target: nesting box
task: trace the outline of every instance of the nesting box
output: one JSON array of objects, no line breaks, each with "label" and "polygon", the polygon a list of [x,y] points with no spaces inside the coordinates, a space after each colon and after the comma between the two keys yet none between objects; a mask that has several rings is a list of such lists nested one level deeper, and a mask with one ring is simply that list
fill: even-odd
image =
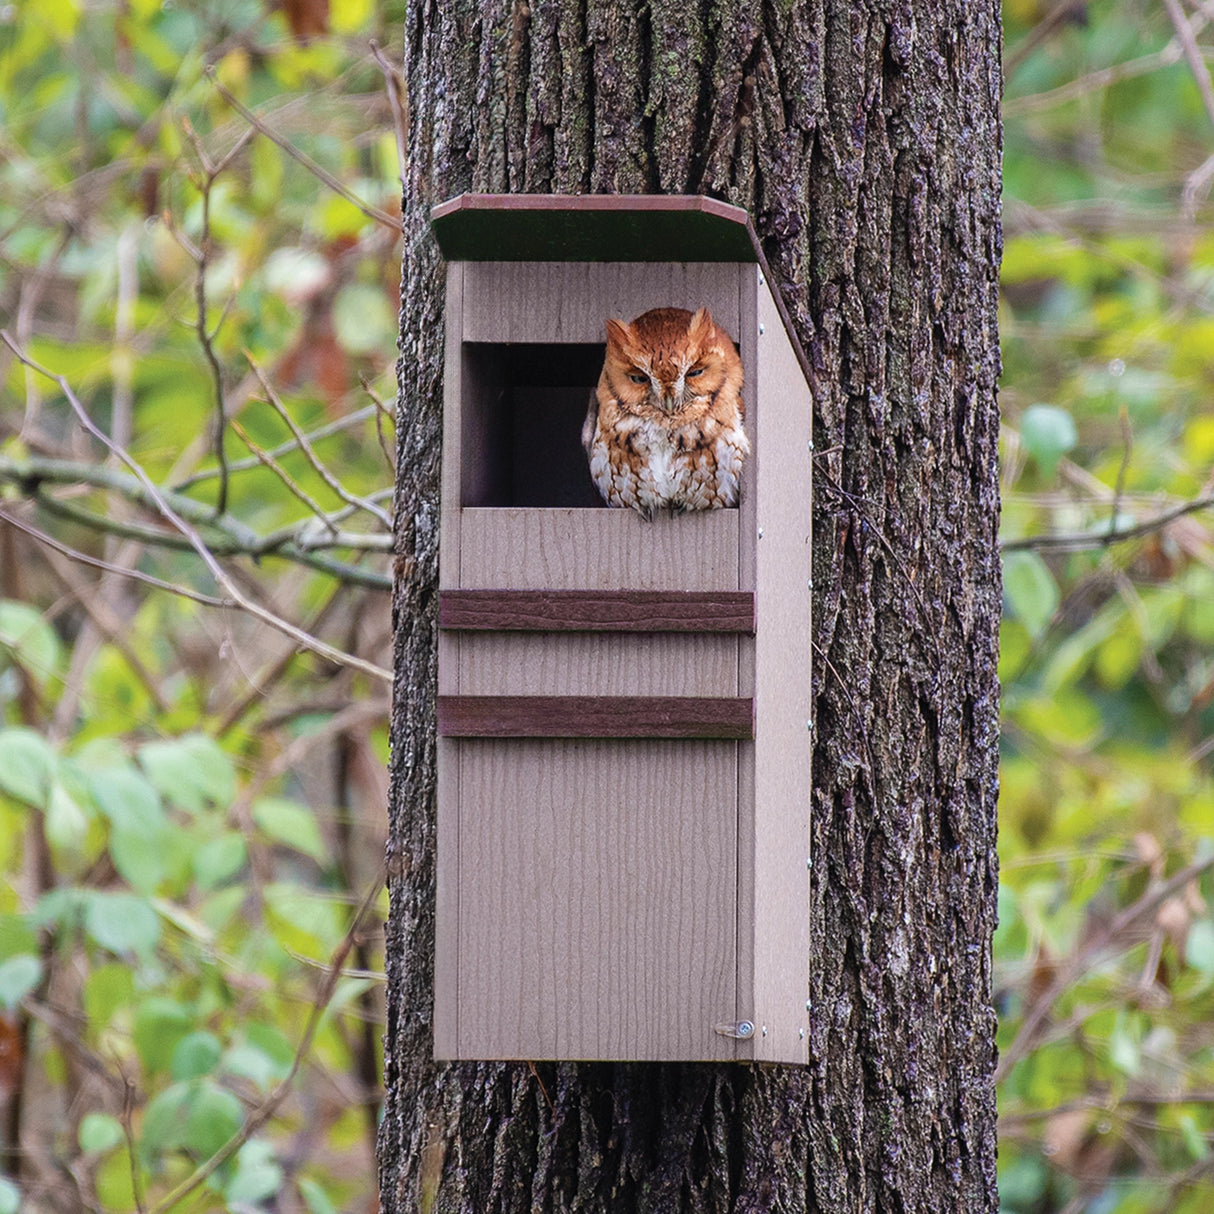
[{"label": "nesting box", "polygon": [[[807,1060],[809,943],[811,402],[803,358],[771,288],[746,212],[706,198],[464,195],[434,209],[431,225],[448,263],[441,512],[435,1056],[442,1059]],[[751,443],[737,507],[655,518],[605,506],[590,478],[579,432],[604,359],[606,318],[630,320],[654,307],[703,308],[736,340],[745,372],[746,427]]]}]

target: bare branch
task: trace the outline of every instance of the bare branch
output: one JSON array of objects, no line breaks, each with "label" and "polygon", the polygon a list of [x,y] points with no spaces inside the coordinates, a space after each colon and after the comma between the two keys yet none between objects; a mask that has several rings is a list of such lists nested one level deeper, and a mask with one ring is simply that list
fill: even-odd
[{"label": "bare branch", "polygon": [[350,505],[366,510],[379,520],[387,530],[391,531],[392,523],[386,512],[367,499],[349,493],[340,482],[317,457],[307,438],[298,426],[247,350],[245,356],[265,393],[269,404],[273,407],[291,431],[299,447],[313,468],[335,494]]},{"label": "bare branch", "polygon": [[219,598],[201,593],[184,586],[168,582],[134,569],[117,565],[89,555],[62,543],[47,533],[21,520],[8,510],[0,508],[0,519],[24,533],[41,545],[51,549],[79,563],[181,596],[207,606],[230,609],[239,607],[235,600]]},{"label": "bare branch", "polygon": [[[391,535],[344,531],[336,525],[352,511],[346,509],[324,517],[326,526],[320,529],[312,518],[263,536],[230,516],[215,517],[211,507],[171,490],[157,491],[175,511],[196,526],[214,556],[275,556],[317,569],[349,583],[379,590],[391,589],[391,580],[387,575],[322,556],[320,550],[329,548],[388,553],[393,543]],[[45,484],[89,485],[115,492],[148,509],[158,511],[159,507],[140,482],[118,470],[102,466],[35,457],[20,461],[0,454],[0,480],[14,484],[49,511],[104,534],[119,536],[148,544],[180,550],[193,550],[194,546],[187,536],[163,528],[94,512],[45,490]]]},{"label": "bare branch", "polygon": [[252,600],[239,588],[209,549],[198,533],[165,498],[164,494],[154,485],[141,466],[124,450],[116,446],[94,423],[65,377],[58,375],[29,358],[13,341],[7,331],[0,329],[0,336],[22,362],[56,383],[84,428],[131,470],[160,514],[184,536],[217,582],[246,612],[268,624],[329,661],[358,670],[373,677],[391,683],[392,675],[388,669],[346,653],[308,633]]},{"label": "bare branch", "polygon": [[259,117],[240,103],[230,91],[219,81],[213,66],[207,66],[206,74],[218,92],[258,133],[262,134],[324,184],[353,205],[368,218],[399,234],[403,229],[399,219],[360,199],[337,178],[315,162],[261,121]]},{"label": "bare branch", "polygon": [[1179,518],[1205,509],[1214,508],[1214,494],[1190,500],[1139,524],[1122,529],[1023,537],[999,542],[1003,552],[1025,550],[1071,552],[1103,548],[1140,537],[1163,528]]},{"label": "bare branch", "polygon": [[[307,439],[313,443],[353,427],[377,415],[378,411],[387,409],[364,382],[365,387],[375,404],[355,411],[306,433]],[[174,484],[173,488],[180,492],[197,484],[216,478],[219,474],[218,469],[206,469],[194,473]],[[267,450],[267,454],[277,459],[299,449],[300,443],[294,439]],[[256,457],[229,463],[229,471],[234,474],[254,469],[261,465]]]}]

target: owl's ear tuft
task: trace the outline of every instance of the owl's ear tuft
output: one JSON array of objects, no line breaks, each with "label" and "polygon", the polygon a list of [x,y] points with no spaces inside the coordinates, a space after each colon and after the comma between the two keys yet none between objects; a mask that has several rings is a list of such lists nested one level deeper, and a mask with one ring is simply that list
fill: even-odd
[{"label": "owl's ear tuft", "polygon": [[614,319],[607,319],[606,324],[608,346],[620,349],[633,344],[634,336],[632,327],[624,322]]},{"label": "owl's ear tuft", "polygon": [[689,336],[694,340],[703,340],[710,336],[714,327],[714,323],[708,308],[702,307],[692,315],[688,329]]}]

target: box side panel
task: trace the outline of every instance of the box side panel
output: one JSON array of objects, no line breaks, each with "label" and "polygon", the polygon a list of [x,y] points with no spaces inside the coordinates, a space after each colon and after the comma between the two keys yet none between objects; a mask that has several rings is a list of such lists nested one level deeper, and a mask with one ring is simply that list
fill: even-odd
[{"label": "box side panel", "polygon": [[[740,589],[754,590],[756,582],[756,487],[763,454],[756,441],[762,370],[758,360],[757,265],[741,265],[739,271],[740,351],[744,372],[745,429],[751,441],[751,452],[742,477],[739,510],[738,575]],[[753,934],[755,791],[755,742],[746,741],[739,743],[738,832],[738,1002],[735,1021],[754,1019],[754,939]],[[740,638],[738,654],[738,694],[755,696],[755,637]],[[748,1059],[754,1057],[754,1039],[739,1042],[739,1055]]]},{"label": "box side panel", "polygon": [[437,868],[436,876],[434,1053],[435,1059],[452,1059],[458,1057],[458,944],[459,922],[459,743],[456,739],[439,737],[437,741]]},{"label": "box side panel", "polygon": [[459,1052],[461,1057],[671,1060],[734,1058],[734,1042],[713,1032],[713,1025],[730,1020],[735,1003],[735,832],[736,744],[727,742],[659,742],[461,741]]},{"label": "box side panel", "polygon": [[[455,739],[437,739],[437,820],[434,1049],[436,1059],[456,1057],[458,1046],[457,1008],[458,872],[458,753]],[[440,587],[458,587],[460,514],[459,503],[461,456],[461,377],[463,264],[454,262],[447,267],[447,291],[440,510]],[[441,631],[438,635],[438,689],[440,694],[458,694],[459,636]]]},{"label": "box side panel", "polygon": [[543,633],[470,633],[462,635],[460,649],[460,693],[466,695],[737,696],[737,637],[728,635]]},{"label": "box side panel", "polygon": [[681,307],[693,310],[707,305],[715,318],[736,340],[739,329],[737,289],[738,263],[512,262],[465,262],[464,341],[482,342],[606,343],[605,322],[609,317],[629,321],[653,307]]},{"label": "box side panel", "polygon": [[461,513],[460,584],[463,588],[534,589],[737,590],[737,509],[688,513],[677,518],[661,515],[649,524],[632,509],[584,509],[465,508]]},{"label": "box side panel", "polygon": [[761,462],[753,483],[757,507],[755,681],[756,721],[754,799],[754,948],[755,1059],[804,1063],[808,1057],[809,937],[809,826],[811,766],[811,541],[811,396],[766,284],[758,291],[757,361],[761,403],[756,413],[755,439]]}]

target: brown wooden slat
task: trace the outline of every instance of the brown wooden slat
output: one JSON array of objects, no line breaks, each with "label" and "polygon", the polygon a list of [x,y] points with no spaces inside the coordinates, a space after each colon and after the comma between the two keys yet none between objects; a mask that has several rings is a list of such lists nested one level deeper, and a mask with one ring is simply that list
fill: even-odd
[{"label": "brown wooden slat", "polygon": [[754,737],[753,699],[738,697],[547,696],[438,696],[438,734],[446,737],[738,739],[750,739]]},{"label": "brown wooden slat", "polygon": [[599,631],[630,632],[755,633],[754,596],[751,591],[564,591],[449,590],[440,592],[439,626],[447,630],[506,631]]}]

